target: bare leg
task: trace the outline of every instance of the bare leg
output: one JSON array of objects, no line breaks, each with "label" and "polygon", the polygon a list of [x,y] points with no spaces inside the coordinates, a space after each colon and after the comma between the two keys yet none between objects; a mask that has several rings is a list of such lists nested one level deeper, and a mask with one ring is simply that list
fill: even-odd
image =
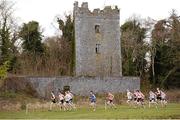
[{"label": "bare leg", "polygon": [[105,111],[107,108],[107,103],[105,99]]},{"label": "bare leg", "polygon": [[111,103],[113,108],[117,109],[116,108],[116,105],[113,103]]},{"label": "bare leg", "polygon": [[75,104],[71,102],[72,103],[69,103],[71,108],[76,109],[76,108]]},{"label": "bare leg", "polygon": [[49,109],[51,112],[53,105],[53,103],[51,101],[50,105],[50,109]]},{"label": "bare leg", "polygon": [[90,105],[93,109],[94,112],[96,109],[96,103],[91,103]]},{"label": "bare leg", "polygon": [[69,106],[68,103],[64,103],[64,109],[65,111],[68,110]]},{"label": "bare leg", "polygon": [[94,108],[93,111],[96,111],[96,103],[94,103],[93,108]]},{"label": "bare leg", "polygon": [[157,105],[158,105],[156,101],[155,100],[155,105],[157,109]]}]

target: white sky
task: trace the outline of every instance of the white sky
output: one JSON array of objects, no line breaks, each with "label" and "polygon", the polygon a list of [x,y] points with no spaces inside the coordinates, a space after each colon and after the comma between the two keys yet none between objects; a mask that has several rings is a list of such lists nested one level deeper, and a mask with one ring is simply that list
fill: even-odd
[{"label": "white sky", "polygon": [[16,11],[14,12],[15,16],[19,18],[19,23],[21,24],[24,22],[28,22],[32,20],[38,21],[40,23],[41,27],[44,31],[43,34],[46,36],[51,36],[55,35],[56,28],[55,30],[54,24],[57,28],[56,20],[55,22],[55,16],[65,17],[64,16],[64,12],[68,13],[73,11],[73,5],[74,1],[78,1],[80,6],[83,1],[88,2],[89,6],[89,9],[92,10],[95,8],[99,8],[103,9],[104,5],[106,6],[109,5],[116,5],[121,9],[120,12],[120,24],[122,24],[130,17],[134,14],[140,15],[143,18],[150,17],[157,20],[162,19],[168,17],[170,12],[172,9],[176,9],[179,15],[180,15],[180,0],[13,0],[14,3],[15,1],[15,9]]}]

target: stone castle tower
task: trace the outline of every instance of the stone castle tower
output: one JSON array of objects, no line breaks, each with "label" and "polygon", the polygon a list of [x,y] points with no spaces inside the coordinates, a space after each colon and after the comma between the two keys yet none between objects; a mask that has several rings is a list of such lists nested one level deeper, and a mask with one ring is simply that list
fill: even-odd
[{"label": "stone castle tower", "polygon": [[103,10],[98,9],[94,9],[92,13],[88,8],[88,4],[87,2],[83,2],[80,8],[78,5],[78,2],[74,2],[74,8],[75,30],[75,48],[76,53],[75,72],[76,76],[122,76],[122,67],[121,54],[120,29],[120,25],[119,23],[120,19],[119,10],[116,6],[113,10],[110,6],[105,7]]},{"label": "stone castle tower", "polygon": [[[30,77],[18,77],[21,79],[25,79],[32,84],[32,86],[37,92],[40,97],[49,97],[49,91],[53,90],[54,91],[58,91],[59,89],[64,90],[70,89],[74,94],[78,95],[82,95],[84,96],[89,95],[89,91],[93,91],[94,93],[103,94],[106,92],[118,93],[121,92],[126,92],[127,89],[131,90],[140,89],[140,77],[122,77],[121,48],[120,36],[119,13],[119,8],[112,9],[111,7],[106,7],[102,10],[96,9],[92,12],[88,9],[88,3],[82,3],[81,7],[79,7],[77,2],[74,3],[75,37],[75,52],[76,56],[75,65],[75,76],[47,77],[38,77],[34,76]],[[92,75],[94,77],[88,77]]]}]

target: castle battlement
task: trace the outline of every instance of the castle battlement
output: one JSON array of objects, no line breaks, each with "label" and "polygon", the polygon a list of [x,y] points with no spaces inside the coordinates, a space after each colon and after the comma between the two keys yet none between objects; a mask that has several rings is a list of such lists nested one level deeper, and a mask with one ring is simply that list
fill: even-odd
[{"label": "castle battlement", "polygon": [[75,75],[78,76],[122,76],[121,58],[121,54],[120,31],[119,14],[119,10],[116,6],[114,9],[110,6],[106,6],[103,10],[97,9],[95,9],[92,11],[89,10],[87,2],[83,2],[79,8],[78,3],[79,2],[75,2],[74,5],[74,16],[75,34],[75,38],[76,58]]},{"label": "castle battlement", "polygon": [[90,11],[88,7],[88,3],[87,2],[83,2],[79,8],[79,6],[77,0],[74,4],[74,15],[77,16],[87,16],[91,17],[96,16],[111,17],[117,17],[115,18],[119,19],[119,11],[120,11],[116,5],[115,8],[113,8],[110,6],[105,6],[103,10],[98,9],[100,8],[95,9],[92,11]]}]

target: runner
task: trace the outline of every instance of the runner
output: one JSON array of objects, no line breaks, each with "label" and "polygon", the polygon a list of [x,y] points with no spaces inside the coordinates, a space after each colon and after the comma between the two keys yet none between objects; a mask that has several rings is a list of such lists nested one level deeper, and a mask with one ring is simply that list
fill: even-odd
[{"label": "runner", "polygon": [[161,91],[158,87],[156,92],[155,92],[157,96],[157,100],[161,101]]},{"label": "runner", "polygon": [[59,102],[60,110],[62,110],[64,108],[65,111],[64,102],[64,96],[62,92],[63,91],[59,91]]},{"label": "runner", "polygon": [[113,102],[114,98],[114,95],[112,93],[108,92],[107,95],[106,100],[107,98],[107,105],[111,107],[116,108],[116,107]]},{"label": "runner", "polygon": [[137,90],[137,105],[142,106],[145,108],[144,103],[144,99],[145,97],[143,93],[139,90]]},{"label": "runner", "polygon": [[71,99],[71,95],[67,93],[69,92],[67,91],[66,90],[64,98],[65,100],[65,105],[64,103],[65,109],[66,110],[71,110],[70,99]]},{"label": "runner", "polygon": [[54,104],[56,103],[56,98],[54,92],[55,91],[51,91],[51,98],[50,109],[49,109],[51,112],[53,105]]},{"label": "runner", "polygon": [[157,97],[155,93],[151,91],[149,93],[149,109],[151,106],[151,104],[155,104],[155,105],[157,109]]},{"label": "runner", "polygon": [[96,97],[93,92],[94,91],[90,91],[90,99],[89,97],[90,101],[90,105],[93,109],[94,112],[96,109]]},{"label": "runner", "polygon": [[71,107],[71,108],[76,109],[74,102],[73,104],[73,99],[74,95],[69,91],[67,91],[70,97],[69,104]]},{"label": "runner", "polygon": [[128,105],[130,105],[131,107],[133,99],[133,95],[127,88],[127,101],[126,101]]},{"label": "runner", "polygon": [[166,107],[167,103],[166,95],[163,91],[159,91],[161,92],[161,105],[162,107]]}]

